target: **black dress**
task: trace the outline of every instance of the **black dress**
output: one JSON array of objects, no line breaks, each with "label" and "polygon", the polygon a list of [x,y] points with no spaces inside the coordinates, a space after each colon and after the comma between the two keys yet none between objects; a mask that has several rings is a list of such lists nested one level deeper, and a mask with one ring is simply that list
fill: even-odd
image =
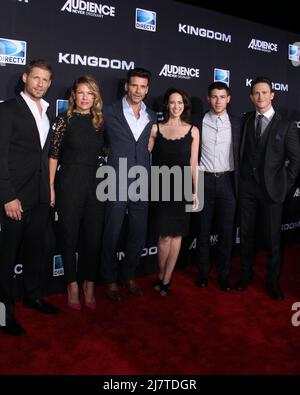
[{"label": "black dress", "polygon": [[99,156],[102,154],[104,142],[103,132],[94,128],[91,114],[81,114],[74,112],[69,120],[65,114],[57,116],[52,129],[49,157],[59,160],[60,167],[55,180],[56,205],[58,214],[58,223],[59,243],[64,265],[65,277],[68,283],[77,280],[76,269],[76,255],[80,234],[79,255],[79,265],[80,279],[91,281],[95,281],[98,266],[100,262],[100,252],[103,216],[103,202],[99,202],[96,197],[96,187],[99,182],[96,178],[96,174]]},{"label": "black dress", "polygon": [[[162,236],[185,236],[189,234],[190,213],[186,211],[186,204],[191,205],[192,179],[190,166],[191,146],[193,140],[191,131],[193,124],[183,138],[175,139],[167,139],[161,133],[158,124],[158,130],[152,154],[152,166],[166,166],[170,169],[174,166],[178,166],[178,169],[183,176],[182,181],[182,186],[174,182],[174,178],[170,176],[170,199],[164,202],[162,191],[164,183],[161,176],[159,182],[159,202],[153,202],[154,223],[157,235]],[[190,198],[185,194],[184,187],[185,183],[191,187],[190,194]],[[154,183],[151,179],[152,186],[151,187],[153,193]],[[179,196],[183,196],[181,200],[177,200]],[[184,171],[184,166],[186,170]]]}]

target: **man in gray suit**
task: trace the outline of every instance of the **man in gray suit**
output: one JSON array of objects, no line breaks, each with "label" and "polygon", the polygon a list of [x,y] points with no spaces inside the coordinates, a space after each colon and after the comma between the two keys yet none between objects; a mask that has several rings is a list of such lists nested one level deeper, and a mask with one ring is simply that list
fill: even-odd
[{"label": "man in gray suit", "polygon": [[142,166],[149,173],[150,165],[150,159],[147,147],[151,128],[156,119],[155,113],[148,109],[143,102],[149,88],[150,72],[142,68],[135,68],[128,72],[125,88],[126,94],[123,98],[104,109],[105,131],[109,148],[108,165],[114,168],[116,175],[116,181],[118,192],[125,191],[126,198],[121,200],[118,195],[116,201],[108,201],[106,206],[101,267],[102,276],[107,286],[107,296],[114,301],[121,301],[121,296],[118,284],[118,266],[116,251],[126,212],[128,212],[128,227],[124,261],[122,265],[122,271],[121,276],[130,293],[137,296],[142,296],[143,292],[135,280],[135,272],[145,242],[147,229],[148,202],[144,201],[131,199],[127,192],[130,186],[137,178],[122,177],[119,173],[120,160],[126,159],[128,172],[134,166]]}]

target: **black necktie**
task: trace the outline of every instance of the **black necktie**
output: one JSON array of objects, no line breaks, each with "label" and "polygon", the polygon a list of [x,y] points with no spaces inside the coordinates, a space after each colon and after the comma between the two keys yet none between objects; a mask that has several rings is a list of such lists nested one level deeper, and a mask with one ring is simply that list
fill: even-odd
[{"label": "black necktie", "polygon": [[257,117],[257,121],[255,131],[255,138],[258,140],[260,138],[262,130],[262,121],[263,115],[258,115]]}]

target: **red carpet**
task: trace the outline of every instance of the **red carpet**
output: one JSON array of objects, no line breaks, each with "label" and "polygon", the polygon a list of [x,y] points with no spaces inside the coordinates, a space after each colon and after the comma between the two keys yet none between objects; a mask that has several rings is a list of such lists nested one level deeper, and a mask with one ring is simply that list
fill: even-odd
[{"label": "red carpet", "polygon": [[[141,298],[128,295],[127,291],[123,289],[124,299],[120,304],[108,301],[104,295],[104,287],[99,286],[96,293],[98,306],[96,312],[89,311],[85,308],[80,312],[70,310],[66,305],[66,295],[55,295],[46,299],[63,309],[59,316],[43,316],[18,304],[16,311],[18,318],[29,334],[19,338],[9,337],[0,332],[0,374],[56,374],[60,375],[71,374],[81,375],[110,374],[293,374],[300,374],[300,326],[294,328],[291,323],[291,307],[294,302],[300,301],[300,267],[299,263],[300,245],[288,246],[285,256],[281,285],[286,297],[284,302],[273,301],[264,291],[264,281],[265,253],[258,254],[255,269],[256,274],[254,284],[246,291],[225,293],[216,288],[216,275],[212,274],[208,288],[200,289],[195,286],[196,268],[190,267],[178,270],[174,276],[172,292],[168,297],[163,298],[150,288],[154,276],[143,277],[140,282],[145,291],[145,296]],[[235,258],[233,265],[233,279],[236,279],[239,272],[239,259]]]}]

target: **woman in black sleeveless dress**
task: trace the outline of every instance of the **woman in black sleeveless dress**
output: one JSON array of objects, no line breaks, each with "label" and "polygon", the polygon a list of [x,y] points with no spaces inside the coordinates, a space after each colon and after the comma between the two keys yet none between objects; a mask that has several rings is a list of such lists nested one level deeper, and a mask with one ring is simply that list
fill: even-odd
[{"label": "woman in black sleeveless dress", "polygon": [[[164,122],[153,126],[149,141],[149,150],[152,154],[152,166],[164,174],[161,176],[151,180],[151,193],[152,201],[155,194],[153,188],[158,188],[158,201],[153,202],[155,229],[159,237],[158,245],[159,275],[154,287],[163,296],[167,295],[170,291],[171,280],[173,271],[180,251],[182,237],[189,234],[190,213],[188,207],[196,210],[198,206],[197,191],[197,173],[199,142],[199,129],[187,122],[190,114],[190,100],[182,90],[171,88],[166,93],[164,97]],[[164,175],[171,170],[176,176],[170,176],[170,183],[166,182],[169,177]],[[189,192],[191,196],[190,203],[187,196]]]},{"label": "woman in black sleeveless dress", "polygon": [[[88,308],[95,309],[96,305],[94,294],[94,284],[100,259],[100,254],[103,214],[103,202],[98,201],[96,197],[96,174],[99,156],[102,154],[104,142],[102,126],[103,125],[102,102],[97,82],[90,76],[79,77],[74,83],[69,101],[69,108],[66,114],[58,115],[52,127],[52,136],[49,155],[50,189],[51,195],[51,205],[57,207],[58,217],[59,242],[64,266],[65,278],[68,285],[68,304],[72,309],[80,310],[79,292],[76,263],[76,254],[79,237],[82,242],[79,249],[78,270],[80,279],[84,280],[83,287],[85,303]],[[61,168],[56,172],[59,163]]]}]

